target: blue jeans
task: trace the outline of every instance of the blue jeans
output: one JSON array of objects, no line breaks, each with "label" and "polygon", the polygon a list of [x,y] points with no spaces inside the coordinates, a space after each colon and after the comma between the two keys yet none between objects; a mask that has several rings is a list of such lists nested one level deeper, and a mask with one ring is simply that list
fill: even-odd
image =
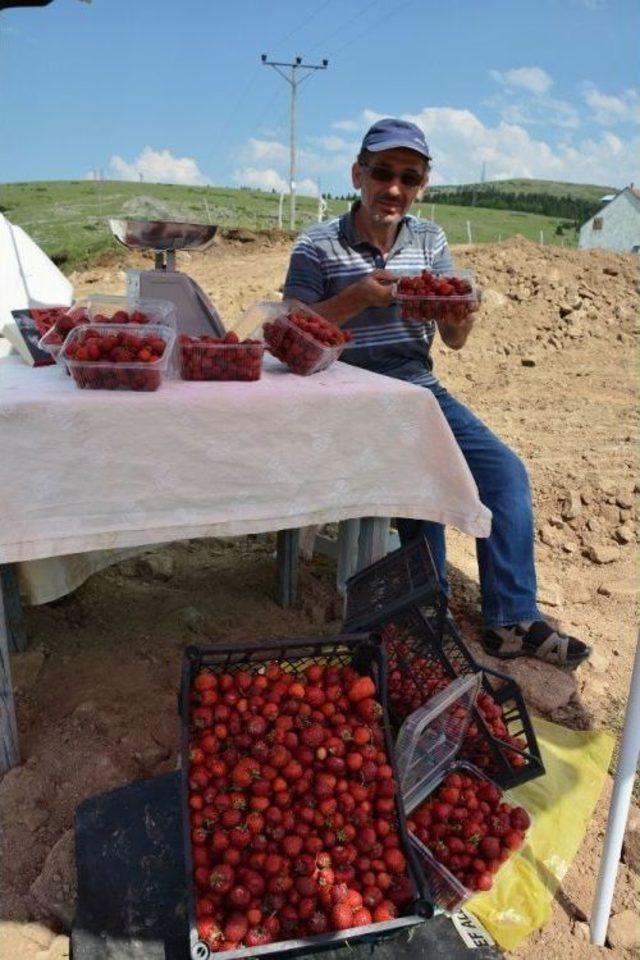
[{"label": "blue jeans", "polygon": [[[536,577],[534,563],[534,534],[531,492],[527,472],[521,461],[481,420],[437,383],[430,388],[448,422],[476,482],[481,500],[492,512],[493,517],[490,537],[476,540],[483,618],[487,628],[518,622],[543,619],[536,605]],[[447,592],[445,529],[443,525],[429,521],[398,519],[398,530],[402,544],[421,534],[425,535],[431,548],[441,584]]]}]

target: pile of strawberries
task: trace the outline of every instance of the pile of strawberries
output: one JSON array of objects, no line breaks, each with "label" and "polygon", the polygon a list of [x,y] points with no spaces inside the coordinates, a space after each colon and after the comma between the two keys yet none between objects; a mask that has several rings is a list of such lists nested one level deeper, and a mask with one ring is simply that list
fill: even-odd
[{"label": "pile of strawberries", "polygon": [[[492,887],[493,877],[508,858],[523,845],[530,819],[526,809],[503,802],[501,790],[494,784],[462,770],[448,774],[438,787],[424,802],[411,812],[407,819],[408,829],[457,880],[470,892],[488,891]],[[453,910],[460,899],[455,890],[440,890],[438,898],[441,906]]]},{"label": "pile of strawberries", "polygon": [[374,681],[349,667],[306,662],[305,670],[295,673],[275,662],[219,673],[202,668],[193,679],[190,695],[190,764],[188,774],[192,856],[198,935],[215,952],[326,933],[392,919],[411,902],[413,894],[396,822],[395,782],[386,749]]},{"label": "pile of strawberries", "polygon": [[70,307],[64,306],[53,306],[44,308],[30,308],[30,314],[41,337],[66,315]]},{"label": "pile of strawberries", "polygon": [[140,311],[132,311],[118,310],[110,316],[97,314],[91,319],[86,307],[81,306],[73,308],[65,308],[64,312],[58,316],[51,332],[47,339],[49,345],[61,345],[70,331],[79,326],[89,323],[131,324],[142,325],[152,322],[154,318]]},{"label": "pile of strawberries", "polygon": [[240,341],[236,332],[230,331],[221,338],[207,335],[198,337],[185,335],[180,335],[179,342],[180,371],[182,379],[195,381],[230,380],[254,381],[260,378],[264,346],[261,341],[250,339]]},{"label": "pile of strawberries", "polygon": [[[389,667],[389,697],[391,707],[397,719],[401,720],[425,704],[435,695],[449,686],[453,679],[437,656],[430,656],[425,648],[418,654],[416,639],[410,636],[403,636],[403,630],[395,623],[388,623],[383,628],[382,635],[388,657]],[[516,748],[502,750],[512,768],[522,768],[528,761],[519,751],[525,751],[527,746],[524,738],[511,736],[504,721],[502,708],[486,690],[480,690],[476,702],[476,708],[488,727],[490,734],[504,746]],[[485,771],[491,771],[495,765],[491,750],[483,731],[472,716],[460,755]],[[459,676],[469,671],[463,666],[453,663],[453,668]]]},{"label": "pile of strawberries", "polygon": [[441,276],[424,269],[419,276],[401,277],[397,283],[397,298],[400,302],[402,319],[418,321],[440,320],[449,321],[463,319],[469,311],[469,306],[475,303],[475,296],[472,285],[467,279],[455,276]]},{"label": "pile of strawberries", "polygon": [[350,332],[339,328],[334,324],[315,314],[294,310],[264,324],[263,332],[269,351],[278,359],[287,365],[292,372],[303,375],[307,375],[325,369],[338,358],[345,344],[352,339]]},{"label": "pile of strawberries", "polygon": [[[124,331],[120,330],[107,331],[87,324],[64,345],[63,358],[68,361],[71,374],[79,387],[91,389],[129,389],[143,391],[154,391],[159,387],[161,380],[161,370],[151,368],[164,354],[167,342],[156,329],[147,334],[141,330]],[[151,369],[143,369],[147,364]]]}]

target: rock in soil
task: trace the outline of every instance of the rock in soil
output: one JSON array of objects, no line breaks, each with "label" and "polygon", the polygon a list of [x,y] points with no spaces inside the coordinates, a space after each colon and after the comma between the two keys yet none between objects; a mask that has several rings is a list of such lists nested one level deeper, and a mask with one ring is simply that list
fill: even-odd
[{"label": "rock in soil", "polygon": [[636,806],[632,805],[630,809],[624,841],[623,850],[623,859],[626,865],[640,876],[640,809]]},{"label": "rock in soil", "polygon": [[577,692],[577,681],[573,672],[563,670],[541,661],[523,658],[505,663],[501,668],[512,676],[521,687],[525,700],[529,706],[548,714],[568,704]]},{"label": "rock in soil", "polygon": [[635,952],[640,946],[640,919],[636,910],[627,909],[611,917],[608,928],[607,939],[612,947],[616,947]]},{"label": "rock in soil", "polygon": [[0,921],[0,944],[2,948],[2,958],[8,960],[35,960],[39,953],[47,954],[56,936],[54,932],[45,925],[38,922],[18,923],[11,921]]},{"label": "rock in soil", "polygon": [[65,930],[70,930],[75,915],[77,894],[76,877],[74,831],[69,828],[53,847],[45,861],[41,874],[31,886],[30,892],[45,915],[58,920]]},{"label": "rock in soil", "polygon": [[588,548],[587,555],[594,563],[601,564],[607,564],[613,562],[618,559],[620,552],[617,547],[602,545],[593,545]]}]

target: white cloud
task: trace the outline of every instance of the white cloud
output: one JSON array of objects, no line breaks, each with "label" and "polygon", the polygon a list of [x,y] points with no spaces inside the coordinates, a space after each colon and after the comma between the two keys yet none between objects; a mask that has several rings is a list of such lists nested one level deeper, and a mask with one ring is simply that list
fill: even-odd
[{"label": "white cloud", "polygon": [[259,140],[255,138],[250,138],[242,152],[242,159],[249,163],[255,163],[270,162],[278,164],[281,163],[288,163],[289,157],[289,147],[275,140]]},{"label": "white cloud", "polygon": [[208,179],[199,169],[197,163],[193,158],[185,157],[174,157],[169,150],[157,151],[148,146],[142,150],[139,156],[130,163],[118,155],[114,155],[109,162],[110,171],[116,178],[139,181],[141,175],[143,181],[192,185],[205,185],[209,183]]},{"label": "white cloud", "polygon": [[355,121],[351,120],[338,120],[333,122],[332,122],[331,126],[333,129],[340,130],[347,132],[352,132],[358,130],[358,125]]},{"label": "white cloud", "polygon": [[489,71],[491,76],[497,81],[506,86],[511,87],[523,88],[535,94],[545,94],[551,87],[554,81],[545,70],[539,67],[523,67],[509,70],[503,72],[493,69]]},{"label": "white cloud", "polygon": [[[255,189],[270,191],[274,190],[279,193],[289,193],[289,182],[273,168],[261,169],[253,167],[244,167],[233,172],[233,179],[238,185]],[[308,177],[296,182],[296,194],[317,197],[319,193],[317,184]]]},{"label": "white cloud", "polygon": [[568,129],[577,129],[581,124],[579,113],[573,105],[568,102],[545,96],[537,96],[526,101],[506,100],[500,97],[485,104],[497,108],[503,121],[507,123],[519,124],[527,126],[537,125],[558,127]]},{"label": "white cloud", "polygon": [[347,153],[351,156],[355,155],[357,147],[352,141],[348,141],[343,138],[335,136],[325,136],[323,137],[308,137],[308,142],[329,152],[336,152]]},{"label": "white cloud", "polygon": [[640,138],[635,141],[625,141],[608,131],[597,136],[553,145],[543,139],[534,137],[521,125],[501,122],[494,126],[485,125],[470,111],[442,107],[424,109],[418,114],[404,116],[423,128],[434,157],[433,183],[460,183],[478,180],[485,161],[487,177],[494,179],[521,177],[618,185],[640,180]]},{"label": "white cloud", "polygon": [[582,87],[582,91],[585,102],[592,112],[592,119],[596,122],[605,126],[610,126],[616,123],[640,123],[640,92],[636,89],[624,90],[620,96],[615,96],[603,93],[592,82],[585,82]]}]

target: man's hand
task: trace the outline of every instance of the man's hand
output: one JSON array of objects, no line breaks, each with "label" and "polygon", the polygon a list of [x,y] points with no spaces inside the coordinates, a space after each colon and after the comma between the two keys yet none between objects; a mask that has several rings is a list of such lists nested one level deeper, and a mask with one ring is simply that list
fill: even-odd
[{"label": "man's hand", "polygon": [[481,300],[481,291],[477,289],[477,300],[469,304],[468,310],[463,316],[448,320],[438,320],[437,324],[440,335],[445,344],[452,349],[457,350],[461,349],[466,342],[475,320],[475,314],[479,308]]},{"label": "man's hand", "polygon": [[389,307],[393,301],[393,284],[397,278],[395,274],[383,269],[376,269],[361,279],[343,289],[340,293],[324,301],[309,304],[313,309],[327,319],[340,325],[348,321],[370,307]]},{"label": "man's hand", "polygon": [[382,269],[376,269],[369,274],[352,285],[349,289],[353,297],[362,303],[362,309],[369,307],[387,307],[393,302],[392,285],[397,279],[396,275],[389,271]]}]

